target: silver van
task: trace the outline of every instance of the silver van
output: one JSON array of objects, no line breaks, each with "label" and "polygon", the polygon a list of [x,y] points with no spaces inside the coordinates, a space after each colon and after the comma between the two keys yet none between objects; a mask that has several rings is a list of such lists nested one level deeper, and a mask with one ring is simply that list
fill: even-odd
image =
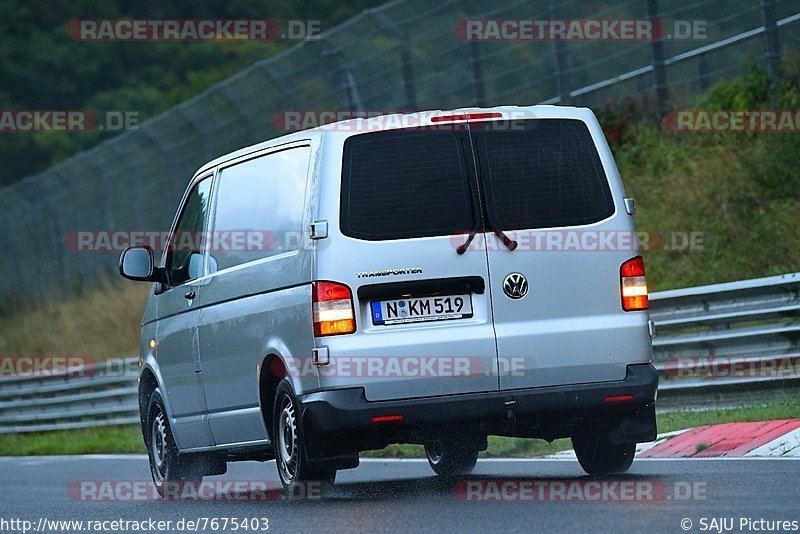
[{"label": "silver van", "polygon": [[288,135],[228,154],[203,166],[191,180],[173,222],[168,243],[157,265],[150,247],[131,247],[122,254],[119,270],[124,277],[154,284],[142,319],[139,400],[142,429],[155,485],[225,473],[228,461],[275,459],[283,488],[294,493],[307,481],[334,481],[337,470],[357,467],[360,452],[402,442],[424,445],[431,468],[440,475],[464,474],[473,468],[490,435],[552,439],[570,437],[581,466],[590,474],[622,473],[631,465],[636,443],[655,439],[656,372],[650,362],[653,330],[647,311],[647,288],[633,220],[633,201],[626,196],[613,158],[594,113],[584,108],[536,106],[442,111],[354,119]]}]

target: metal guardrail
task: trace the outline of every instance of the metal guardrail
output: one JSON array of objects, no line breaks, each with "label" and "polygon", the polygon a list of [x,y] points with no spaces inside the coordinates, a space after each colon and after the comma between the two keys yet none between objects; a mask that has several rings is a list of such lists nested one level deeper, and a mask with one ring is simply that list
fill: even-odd
[{"label": "metal guardrail", "polygon": [[[681,408],[714,406],[724,408],[781,394],[800,387],[800,272],[786,275],[652,293],[650,300],[650,314],[656,325],[657,336],[654,340],[654,363],[663,376],[659,389],[660,409],[667,411]],[[136,357],[83,369],[80,374],[63,374],[56,376],[4,378],[0,380],[0,433],[15,433],[137,423]]]},{"label": "metal guardrail", "polygon": [[121,360],[113,360],[68,371],[46,373],[36,376],[25,376],[7,377],[0,379],[0,434],[73,429],[107,425],[138,424],[137,379],[138,358],[134,357]]},{"label": "metal guardrail", "polygon": [[667,369],[681,356],[703,357],[754,358],[767,359],[781,357],[800,351],[800,272],[785,275],[660,292],[650,295],[650,313],[657,326],[657,335],[653,342],[655,362]]},{"label": "metal guardrail", "polygon": [[784,275],[652,293],[650,300],[650,314],[656,325],[656,337],[653,341],[654,361],[662,376],[659,388],[659,410],[672,410],[689,407],[714,407],[725,408],[770,398],[800,388],[800,272]]}]

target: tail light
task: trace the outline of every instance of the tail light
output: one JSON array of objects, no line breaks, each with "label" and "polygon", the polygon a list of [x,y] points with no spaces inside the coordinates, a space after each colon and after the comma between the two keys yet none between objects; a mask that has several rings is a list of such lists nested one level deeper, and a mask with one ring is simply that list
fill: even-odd
[{"label": "tail light", "polygon": [[624,262],[620,269],[622,304],[623,310],[628,311],[644,310],[648,309],[648,291],[646,283],[643,261],[641,255]]},{"label": "tail light", "polygon": [[314,333],[316,337],[354,333],[356,329],[354,308],[351,290],[347,285],[332,282],[321,281],[312,283],[312,300]]}]

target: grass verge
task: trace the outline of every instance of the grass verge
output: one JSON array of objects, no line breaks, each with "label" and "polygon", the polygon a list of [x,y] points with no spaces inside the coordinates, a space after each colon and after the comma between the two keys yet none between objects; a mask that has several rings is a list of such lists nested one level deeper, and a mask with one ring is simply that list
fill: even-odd
[{"label": "grass verge", "polygon": [[[122,426],[11,435],[0,435],[0,456],[118,453],[141,453],[145,450],[138,426]],[[668,432],[708,424],[713,424],[797,418],[800,413],[800,399],[787,395],[767,404],[719,410],[673,412],[658,415],[658,432]],[[482,453],[482,457],[499,457],[526,458],[550,454],[571,448],[568,439],[560,439],[548,444],[543,440],[490,436],[488,450]],[[392,445],[381,450],[364,453],[363,457],[392,458],[407,458],[424,457],[424,448],[416,445]]]}]

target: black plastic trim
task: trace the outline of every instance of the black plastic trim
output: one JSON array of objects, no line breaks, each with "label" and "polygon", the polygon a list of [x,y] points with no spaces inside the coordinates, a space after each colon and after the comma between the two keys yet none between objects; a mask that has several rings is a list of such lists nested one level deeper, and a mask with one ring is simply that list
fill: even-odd
[{"label": "black plastic trim", "polygon": [[483,294],[485,290],[485,280],[479,276],[460,277],[393,282],[360,286],[357,290],[358,299],[362,301],[394,298],[409,295],[416,297],[421,297],[467,293]]}]

